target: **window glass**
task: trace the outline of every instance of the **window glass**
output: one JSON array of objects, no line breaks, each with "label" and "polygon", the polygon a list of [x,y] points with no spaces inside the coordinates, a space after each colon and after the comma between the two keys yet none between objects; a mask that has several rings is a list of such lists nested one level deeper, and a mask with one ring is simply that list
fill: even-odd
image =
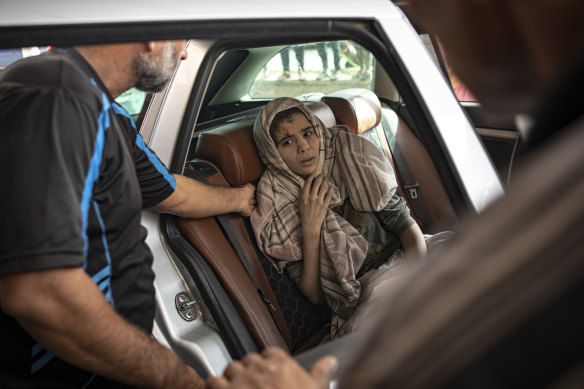
[{"label": "window glass", "polygon": [[[437,48],[434,43],[427,34],[422,34],[420,36],[430,54],[438,66],[443,69],[445,68],[450,82],[456,97],[460,101],[476,101],[476,99],[467,87],[460,80],[448,64],[447,55],[439,43]],[[444,66],[440,66],[439,57],[443,60]],[[439,53],[435,52],[439,49]]]},{"label": "window glass", "polygon": [[248,94],[252,98],[273,98],[281,96],[300,96],[315,93],[327,94],[342,89],[357,87],[371,89],[375,64],[373,55],[361,46],[352,41],[329,41],[287,46],[281,50],[267,62],[255,79]]},{"label": "window glass", "polygon": [[50,46],[38,47],[37,45],[32,47],[16,48],[0,49],[0,71],[4,69],[12,63],[20,59],[39,54],[50,49]]},{"label": "window glass", "polygon": [[458,77],[446,63],[449,79],[457,99],[462,102],[465,101],[471,101],[473,102],[477,100],[472,93],[465,84],[462,83]]},{"label": "window glass", "polygon": [[440,48],[449,79],[457,100],[461,102],[475,101],[477,100],[465,84],[463,84],[459,78],[449,65],[448,60],[446,54],[442,48]]},{"label": "window glass", "polygon": [[147,93],[139,90],[135,88],[131,88],[116,98],[116,102],[122,106],[131,116],[136,123],[143,108],[146,99]]}]

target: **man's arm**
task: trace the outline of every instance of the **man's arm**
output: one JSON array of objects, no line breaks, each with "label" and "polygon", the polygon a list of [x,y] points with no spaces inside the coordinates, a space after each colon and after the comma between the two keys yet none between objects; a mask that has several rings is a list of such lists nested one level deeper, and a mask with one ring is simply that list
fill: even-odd
[{"label": "man's arm", "polygon": [[256,203],[254,186],[248,183],[244,186],[234,188],[228,187],[207,185],[181,175],[175,174],[176,186],[175,191],[167,198],[154,207],[155,210],[162,213],[169,213],[185,217],[198,218],[234,212],[249,217],[255,208]]},{"label": "man's arm", "polygon": [[241,360],[232,363],[225,369],[224,376],[208,378],[207,385],[209,389],[227,389],[231,388],[244,389],[268,389],[272,388],[307,389],[327,389],[331,380],[338,366],[338,361],[332,356],[324,357],[317,361],[309,372],[303,369],[295,360],[282,350],[277,348],[267,348],[260,354],[250,353]]},{"label": "man's arm", "polygon": [[4,312],[16,319],[23,328],[44,347],[56,356],[76,366],[114,380],[139,387],[158,388],[202,388],[204,383],[194,370],[182,362],[171,352],[160,345],[143,332],[127,322],[114,312],[94,283],[81,268],[59,268],[48,270],[27,272],[0,277],[0,306]]}]

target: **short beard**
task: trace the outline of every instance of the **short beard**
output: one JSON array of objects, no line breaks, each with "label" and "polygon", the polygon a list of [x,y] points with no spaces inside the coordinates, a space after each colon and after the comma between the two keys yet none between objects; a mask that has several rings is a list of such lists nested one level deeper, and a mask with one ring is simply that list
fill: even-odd
[{"label": "short beard", "polygon": [[161,92],[172,77],[179,60],[176,46],[171,42],[165,42],[162,52],[159,56],[151,57],[147,53],[137,52],[133,59],[133,66],[137,77],[137,81],[135,87],[140,90],[145,92],[152,93]]}]

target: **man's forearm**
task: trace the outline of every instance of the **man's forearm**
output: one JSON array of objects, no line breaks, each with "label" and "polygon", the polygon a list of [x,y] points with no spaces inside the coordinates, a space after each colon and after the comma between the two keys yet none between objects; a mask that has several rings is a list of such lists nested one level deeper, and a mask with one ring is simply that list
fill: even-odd
[{"label": "man's forearm", "polygon": [[255,205],[254,187],[250,185],[240,188],[217,186],[204,184],[184,176],[175,174],[176,184],[175,192],[169,197],[154,207],[157,212],[170,213],[184,217],[198,218],[234,212],[249,216]]},{"label": "man's forearm", "polygon": [[[81,268],[65,268],[0,277],[0,302],[4,311],[15,318],[27,332],[49,351],[58,357],[81,368],[115,380],[139,387],[161,388],[165,387],[182,388],[202,388],[204,383],[195,371],[180,361],[174,354],[157,343],[144,333],[121,318],[109,305],[97,287]],[[27,290],[34,291],[35,298],[26,299]],[[26,308],[20,307],[20,301],[28,301]]]}]

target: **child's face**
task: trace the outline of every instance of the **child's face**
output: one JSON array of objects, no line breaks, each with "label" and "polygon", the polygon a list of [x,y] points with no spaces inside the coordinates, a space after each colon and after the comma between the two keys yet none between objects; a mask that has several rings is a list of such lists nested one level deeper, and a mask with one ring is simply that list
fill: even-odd
[{"label": "child's face", "polygon": [[313,127],[305,116],[301,113],[297,113],[292,116],[290,121],[286,120],[282,121],[274,134],[276,146],[283,160],[292,172],[304,178],[316,171],[319,161],[319,140]]}]

